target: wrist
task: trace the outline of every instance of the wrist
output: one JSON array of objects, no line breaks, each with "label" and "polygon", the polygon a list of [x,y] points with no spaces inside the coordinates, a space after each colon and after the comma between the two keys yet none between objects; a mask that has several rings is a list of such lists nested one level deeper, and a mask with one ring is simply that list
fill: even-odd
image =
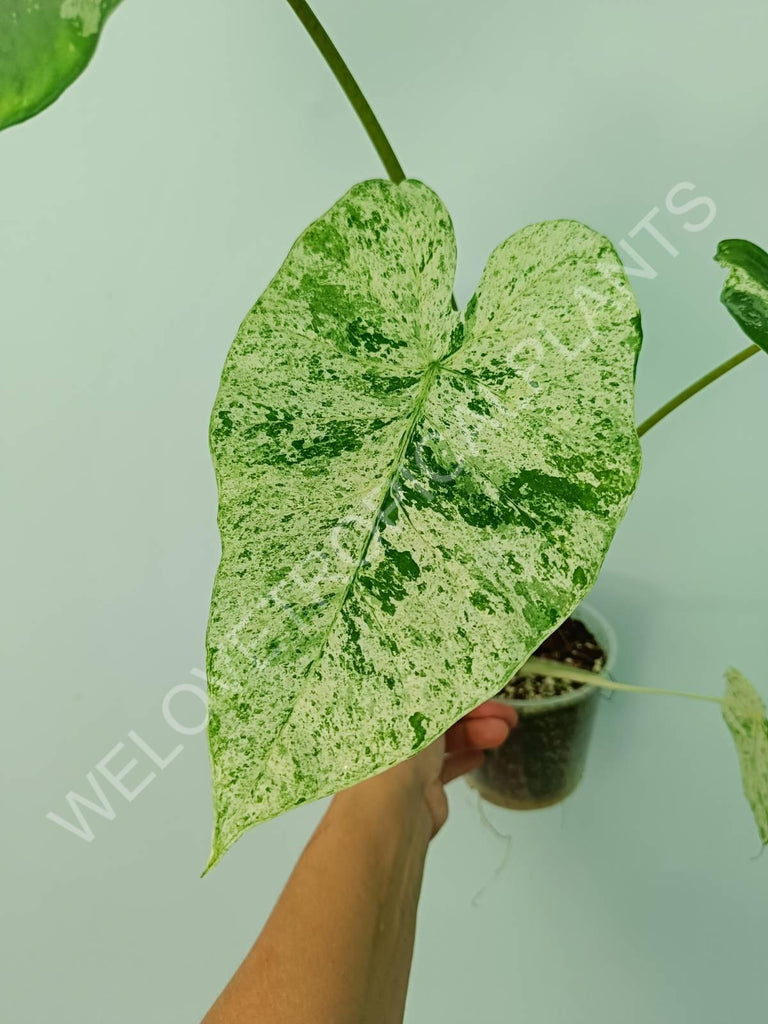
[{"label": "wrist", "polygon": [[391,835],[403,834],[413,839],[427,843],[432,835],[433,824],[423,783],[407,761],[336,794],[331,806],[350,818],[356,820],[366,829],[375,831],[380,828]]}]

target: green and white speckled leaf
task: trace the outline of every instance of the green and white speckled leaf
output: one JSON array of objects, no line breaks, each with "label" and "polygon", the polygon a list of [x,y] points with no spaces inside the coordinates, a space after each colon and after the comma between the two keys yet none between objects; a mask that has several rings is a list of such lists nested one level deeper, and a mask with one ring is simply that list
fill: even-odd
[{"label": "green and white speckled leaf", "polygon": [[211,445],[218,481],[222,557],[214,588],[208,633],[209,735],[214,783],[215,827],[211,863],[247,828],[298,804],[345,788],[414,754],[499,688],[590,590],[635,486],[641,462],[633,411],[634,372],[640,341],[638,310],[617,256],[608,240],[576,221],[533,224],[495,249],[465,314],[451,309],[456,253],[450,217],[436,195],[420,182],[367,181],[356,186],[300,236],[274,279],[243,322],[226,361],[211,421]]},{"label": "green and white speckled leaf", "polygon": [[107,16],[121,0],[0,0],[0,128],[4,128],[33,116],[53,102],[82,72],[90,60]]},{"label": "green and white speckled leaf", "polygon": [[747,336],[756,344],[768,353],[768,253],[752,242],[739,239],[722,240],[718,245],[715,260],[730,271],[721,293],[721,300]]},{"label": "green and white speckled leaf", "polygon": [[745,677],[735,669],[729,669],[726,674],[727,684],[723,702],[723,716],[733,737],[738,755],[744,792],[751,807],[762,843],[768,845],[768,721],[764,705],[759,695]]}]

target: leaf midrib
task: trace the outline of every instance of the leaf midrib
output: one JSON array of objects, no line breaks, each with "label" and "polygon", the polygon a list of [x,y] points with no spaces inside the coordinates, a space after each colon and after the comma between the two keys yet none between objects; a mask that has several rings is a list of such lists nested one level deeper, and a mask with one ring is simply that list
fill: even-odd
[{"label": "leaf midrib", "polygon": [[252,785],[256,786],[264,774],[270,759],[294,713],[297,704],[318,662],[322,658],[331,634],[349,596],[357,581],[358,575],[377,530],[377,526],[387,497],[396,478],[400,471],[404,455],[408,448],[434,381],[441,367],[439,361],[433,361],[426,368],[420,390],[415,400],[388,475],[385,479],[383,490],[376,508],[372,524],[366,536],[356,561],[354,570],[341,596],[322,639],[318,646],[318,651],[304,671],[303,680],[295,694],[290,707],[268,747],[265,753],[263,764]]}]

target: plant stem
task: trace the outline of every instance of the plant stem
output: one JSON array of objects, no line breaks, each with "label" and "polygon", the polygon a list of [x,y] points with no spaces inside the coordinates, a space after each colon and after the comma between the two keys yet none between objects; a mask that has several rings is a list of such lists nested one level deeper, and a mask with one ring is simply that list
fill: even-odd
[{"label": "plant stem", "polygon": [[390,179],[396,184],[405,179],[405,174],[377,118],[339,52],[308,4],[302,0],[288,0],[289,4],[316,45],[354,109],[381,160]]},{"label": "plant stem", "polygon": [[555,661],[536,657],[532,657],[518,671],[517,675],[543,675],[586,684],[608,689],[647,694],[675,696],[722,704],[721,698],[689,692],[637,686],[614,682],[596,673],[583,670]]},{"label": "plant stem", "polygon": [[735,367],[762,350],[756,345],[752,345],[727,360],[682,391],[639,425],[637,429],[638,436],[642,436],[660,421],[694,395]]}]

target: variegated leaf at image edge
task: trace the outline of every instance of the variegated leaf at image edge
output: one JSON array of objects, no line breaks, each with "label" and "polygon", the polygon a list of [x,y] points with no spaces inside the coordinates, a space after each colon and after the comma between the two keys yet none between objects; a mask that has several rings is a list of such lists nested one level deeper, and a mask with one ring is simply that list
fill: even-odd
[{"label": "variegated leaf at image edge", "polygon": [[739,761],[744,792],[751,807],[762,843],[768,845],[768,722],[763,701],[745,677],[735,669],[729,669],[726,674],[727,684],[722,706],[723,716],[735,742]]},{"label": "variegated leaf at image edge", "polygon": [[90,60],[107,16],[121,0],[0,0],[0,128],[5,128],[33,116],[48,106],[79,76]]},{"label": "variegated leaf at image edge", "polygon": [[212,415],[210,438],[218,484],[222,556],[214,587],[206,642],[215,825],[210,865],[249,827],[297,804],[333,793],[409,757],[498,689],[590,590],[638,479],[640,456],[633,411],[633,384],[640,339],[638,310],[615,251],[605,238],[573,220],[536,224],[513,235],[493,252],[465,314],[453,311],[451,302],[456,254],[450,218],[437,196],[420,182],[367,181],[357,185],[299,237],[276,276],[245,319],[227,357]]},{"label": "variegated leaf at image edge", "polygon": [[768,253],[752,242],[739,239],[722,240],[718,245],[715,260],[730,271],[721,293],[720,299],[747,336],[768,353]]}]

